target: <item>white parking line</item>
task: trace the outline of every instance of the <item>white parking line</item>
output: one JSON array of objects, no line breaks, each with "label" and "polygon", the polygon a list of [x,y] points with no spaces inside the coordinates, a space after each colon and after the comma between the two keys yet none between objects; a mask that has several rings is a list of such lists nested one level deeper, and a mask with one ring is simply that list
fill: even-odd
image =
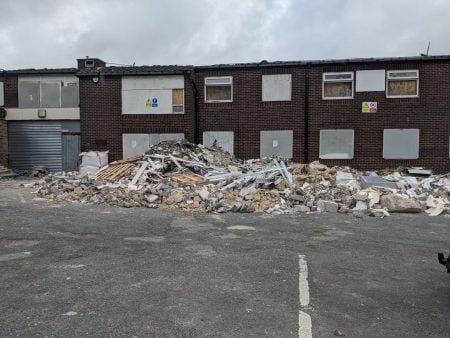
[{"label": "white parking line", "polygon": [[[300,306],[304,307],[308,306],[310,301],[308,279],[308,269],[306,260],[304,255],[299,255],[299,298]],[[310,315],[300,310],[299,311],[299,330],[298,332],[299,338],[312,338],[312,324]]]},{"label": "white parking line", "polygon": [[305,306],[309,305],[310,298],[309,295],[308,274],[308,269],[306,261],[304,255],[299,255],[299,294],[300,304],[301,306]]}]

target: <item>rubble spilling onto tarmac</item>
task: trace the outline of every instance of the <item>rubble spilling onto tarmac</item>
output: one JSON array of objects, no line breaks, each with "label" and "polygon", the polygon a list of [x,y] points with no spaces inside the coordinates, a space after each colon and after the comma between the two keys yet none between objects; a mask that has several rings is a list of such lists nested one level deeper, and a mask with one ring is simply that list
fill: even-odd
[{"label": "rubble spilling onto tarmac", "polygon": [[389,216],[391,212],[427,213],[431,216],[450,215],[450,175],[434,175],[429,171],[418,168],[387,170],[380,172],[362,172],[346,167],[329,167],[318,162],[300,164],[278,158],[266,158],[242,161],[219,149],[190,143],[186,141],[165,141],[151,147],[145,154],[126,160],[117,161],[103,167],[95,173],[87,172],[83,174],[76,172],[50,174],[29,185],[38,197],[57,201],[102,204],[125,207],[175,208],[187,211],[226,212],[262,212],[274,214],[316,212],[347,213],[380,217]]}]

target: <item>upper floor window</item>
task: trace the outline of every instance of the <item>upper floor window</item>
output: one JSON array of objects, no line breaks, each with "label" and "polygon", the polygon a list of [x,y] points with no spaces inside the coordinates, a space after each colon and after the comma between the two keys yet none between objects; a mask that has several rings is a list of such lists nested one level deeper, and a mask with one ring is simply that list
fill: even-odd
[{"label": "upper floor window", "polygon": [[122,78],[122,114],[181,114],[185,112],[184,101],[184,76],[131,76]]},{"label": "upper floor window", "polygon": [[19,108],[45,108],[78,107],[79,103],[79,99],[78,78],[71,76],[60,77],[56,76],[43,76],[39,77],[19,77],[18,82],[18,88]]},{"label": "upper floor window", "polygon": [[262,75],[262,101],[291,101],[291,74],[276,74],[274,75]]},{"label": "upper floor window", "polygon": [[209,103],[210,102],[232,102],[233,98],[233,79],[230,75],[226,77],[205,77],[205,102]]},{"label": "upper floor window", "polygon": [[418,97],[419,81],[419,70],[404,70],[402,71],[387,71],[387,89],[386,96],[389,98],[416,97]]},{"label": "upper floor window", "polygon": [[322,86],[323,84],[322,97],[324,99],[352,99],[354,90],[354,81],[353,72],[341,72],[339,73],[323,73],[323,79]]}]

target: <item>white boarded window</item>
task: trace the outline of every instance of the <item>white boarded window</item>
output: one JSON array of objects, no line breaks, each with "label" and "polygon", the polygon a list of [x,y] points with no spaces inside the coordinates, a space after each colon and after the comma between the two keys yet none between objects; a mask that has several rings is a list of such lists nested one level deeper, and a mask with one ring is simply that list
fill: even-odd
[{"label": "white boarded window", "polygon": [[326,130],[320,130],[320,141],[319,158],[324,159],[353,159],[354,155],[354,130],[350,129],[328,129]]},{"label": "white boarded window", "polygon": [[144,76],[136,77],[122,77],[122,114],[163,114],[184,113],[184,76]]},{"label": "white boarded window", "polygon": [[291,74],[277,74],[275,75],[262,75],[262,101],[291,101]]},{"label": "white boarded window", "polygon": [[419,129],[384,129],[383,136],[383,159],[419,159]]},{"label": "white boarded window", "polygon": [[353,76],[353,72],[342,72],[338,73],[323,73],[322,90],[322,99],[353,99],[353,83],[354,85]]},{"label": "white boarded window", "polygon": [[386,97],[391,98],[418,97],[419,93],[419,70],[404,70],[400,71],[387,71],[387,86]]},{"label": "white boarded window", "polygon": [[293,158],[293,130],[275,130],[273,131],[260,131],[260,157],[277,156],[283,158]]},{"label": "white boarded window", "polygon": [[204,92],[205,98],[205,102],[209,103],[220,102],[233,102],[233,79],[230,75],[226,77],[206,77],[205,80],[205,94]]},{"label": "white boarded window", "polygon": [[146,134],[130,133],[128,134],[122,134],[123,160],[135,156],[142,155],[148,150],[150,146],[164,141],[173,140],[180,140],[184,139],[184,133],[174,133],[152,134]]},{"label": "white boarded window", "polygon": [[234,151],[234,133],[231,131],[207,131],[203,133],[203,144],[206,146],[214,146],[224,150],[228,152],[233,155]]},{"label": "white boarded window", "polygon": [[366,92],[381,91],[385,91],[385,70],[365,70],[361,71],[356,71],[356,92]]}]

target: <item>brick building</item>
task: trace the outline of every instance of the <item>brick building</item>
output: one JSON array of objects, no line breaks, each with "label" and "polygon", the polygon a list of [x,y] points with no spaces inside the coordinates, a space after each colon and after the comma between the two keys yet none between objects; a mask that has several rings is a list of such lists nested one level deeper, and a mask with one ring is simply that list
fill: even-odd
[{"label": "brick building", "polygon": [[83,63],[84,59],[80,59],[78,63],[80,68],[78,74],[80,81],[80,106],[82,149],[87,150],[109,150],[109,160],[115,160],[141,153],[147,149],[152,144],[168,139],[180,139],[184,138],[195,142],[195,90],[192,80],[192,66],[152,66],[130,67],[106,67],[102,64],[91,67]]},{"label": "brick building", "polygon": [[80,150],[79,121],[79,111],[78,102],[79,98],[77,68],[63,68],[61,69],[29,69],[1,71],[0,76],[0,144],[0,161],[14,169],[20,171],[30,170],[34,165],[42,165],[53,171],[68,170],[75,170],[77,166],[78,155]]},{"label": "brick building", "polygon": [[[162,140],[186,138],[190,141],[219,146],[244,159],[275,154],[302,162],[319,160],[328,164],[348,165],[362,169],[372,169],[402,166],[422,166],[446,173],[450,170],[449,136],[450,132],[450,56],[426,56],[421,57],[308,61],[292,62],[268,62],[203,66],[166,66],[110,67],[97,58],[78,59],[79,107],[82,150],[109,150],[109,160],[115,160],[141,153],[151,145]],[[4,84],[5,107],[20,107],[17,86],[24,74],[10,74],[0,79]]]}]

